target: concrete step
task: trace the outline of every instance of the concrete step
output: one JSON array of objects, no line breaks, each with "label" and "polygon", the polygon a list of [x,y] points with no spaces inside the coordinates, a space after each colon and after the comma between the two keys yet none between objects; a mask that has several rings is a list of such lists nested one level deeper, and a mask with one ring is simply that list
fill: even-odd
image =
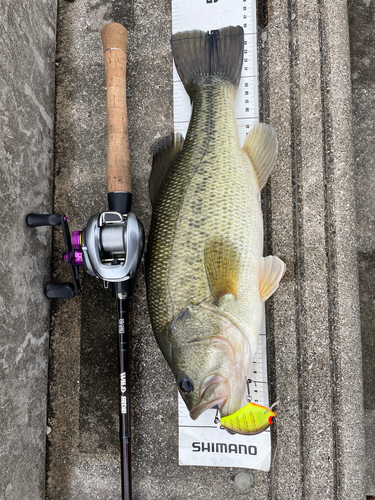
[{"label": "concrete step", "polygon": [[[350,4],[352,48],[359,43],[352,57],[360,97],[354,97],[354,158],[360,158],[362,179],[353,167],[352,118],[348,10],[345,2],[296,1],[288,2],[274,0],[259,21],[259,84],[261,120],[275,126],[279,142],[278,163],[263,194],[266,253],[280,256],[287,264],[287,272],[276,295],[267,303],[268,358],[271,401],[280,400],[277,423],[272,432],[273,462],[269,473],[247,471],[253,480],[251,499],[360,499],[374,487],[373,472],[365,467],[364,407],[366,412],[366,435],[371,439],[373,425],[370,386],[365,384],[365,406],[363,402],[360,312],[365,329],[364,353],[365,367],[371,365],[370,347],[373,337],[370,318],[374,294],[370,279],[373,245],[369,243],[366,220],[372,222],[365,184],[374,172],[366,132],[363,117],[374,102],[364,91],[370,84],[360,76],[366,64],[360,43],[360,17],[366,17],[366,2],[355,0]],[[28,30],[33,40],[27,61],[34,60],[39,64],[28,66],[13,43],[6,45],[0,60],[6,70],[2,75],[13,75],[14,68],[22,68],[17,81],[2,76],[5,88],[21,102],[27,126],[10,121],[0,141],[0,158],[12,158],[1,166],[6,188],[0,206],[10,222],[16,206],[21,207],[18,222],[0,227],[4,243],[12,233],[12,247],[1,246],[6,271],[14,270],[3,289],[4,359],[3,403],[4,421],[1,454],[0,499],[44,498],[43,484],[46,407],[48,305],[41,295],[48,268],[49,231],[19,229],[27,211],[50,210],[52,134],[46,116],[53,120],[51,101],[56,2],[50,1],[46,12],[27,11],[17,2],[8,5],[6,28],[25,37],[21,21],[39,20],[38,29]],[[151,211],[147,187],[153,143],[173,129],[171,33],[171,1],[84,1],[60,1],[57,23],[56,109],[54,183],[54,210],[67,214],[71,230],[83,228],[91,214],[106,209],[106,113],[105,78],[100,30],[107,21],[122,22],[129,31],[127,76],[132,96],[128,101],[128,112],[135,213],[141,218],[148,233]],[[96,279],[85,276],[82,280],[83,295],[71,301],[54,301],[51,305],[47,466],[47,494],[49,499],[119,499],[120,493],[117,410],[116,314],[114,300]],[[236,499],[243,496],[232,486],[239,469],[186,467],[178,466],[177,392],[174,381],[154,339],[148,317],[142,269],[136,279],[132,312],[132,401],[133,423],[132,455],[134,498],[143,500]],[[55,282],[69,280],[67,266],[58,261],[63,248],[61,230],[53,233],[52,277]],[[38,147],[31,148],[21,129],[26,126]],[[17,156],[20,143],[35,156]],[[15,110],[11,100],[2,98],[2,109]],[[14,408],[28,407],[28,421],[23,412]],[[49,60],[48,68],[41,65],[40,60]]]},{"label": "concrete step", "polygon": [[42,294],[44,284],[49,278],[49,263],[51,244],[51,229],[32,230],[25,225],[27,212],[49,213],[52,208],[52,177],[53,161],[55,41],[57,1],[27,2],[3,0],[0,9],[0,210],[0,310],[1,324],[0,347],[0,499],[44,499],[46,434],[48,348],[49,342],[49,304]]},{"label": "concrete step", "polygon": [[355,0],[348,3],[351,51],[352,95],[353,126],[354,169],[357,224],[357,237],[362,346],[363,383],[365,418],[365,440],[366,444],[365,489],[366,495],[375,496],[375,475],[373,466],[375,459],[375,397],[373,388],[375,383],[374,357],[375,351],[375,331],[374,327],[375,315],[375,214],[375,128],[374,119],[375,87],[375,28],[374,24],[375,12],[375,2],[364,2]]}]

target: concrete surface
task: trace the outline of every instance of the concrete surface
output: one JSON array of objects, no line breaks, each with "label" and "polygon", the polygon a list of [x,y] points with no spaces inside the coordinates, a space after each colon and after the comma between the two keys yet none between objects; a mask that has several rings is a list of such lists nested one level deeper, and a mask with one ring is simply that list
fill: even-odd
[{"label": "concrete surface", "polygon": [[279,141],[279,160],[266,192],[266,210],[268,251],[287,260],[289,273],[268,308],[268,330],[274,361],[270,361],[271,400],[281,399],[276,436],[277,450],[271,474],[270,498],[296,498],[355,499],[363,498],[363,418],[360,327],[359,313],[352,150],[351,143],[351,95],[348,24],[346,3],[341,1],[315,2],[274,0],[269,8],[266,51],[261,67],[265,69],[261,86],[264,90],[264,114],[276,128]]},{"label": "concrete surface", "polygon": [[48,278],[51,247],[51,228],[31,229],[26,227],[25,217],[28,212],[47,212],[51,210],[52,188],[54,105],[55,36],[57,0],[30,2],[3,0],[0,9],[0,209],[1,214],[0,235],[0,308],[1,324],[0,347],[1,354],[0,389],[1,424],[0,429],[0,499],[5,500],[34,500],[44,498],[45,480],[46,412],[48,347],[49,339],[49,303],[43,296],[43,287]]},{"label": "concrete surface", "polygon": [[363,360],[363,376],[366,444],[366,469],[365,482],[367,495],[375,495],[375,395],[374,391],[375,381],[375,370],[374,366],[375,352],[375,244],[375,132],[374,117],[375,95],[375,1],[351,0],[348,5],[349,9],[351,49],[353,104],[353,133],[358,240],[358,260],[360,284],[361,323]]},{"label": "concrete surface", "polygon": [[[134,500],[237,499],[362,499],[365,493],[360,304],[366,379],[373,337],[372,237],[373,211],[364,186],[371,180],[371,123],[361,123],[371,102],[371,56],[362,53],[361,35],[372,36],[373,0],[351,2],[353,77],[361,91],[354,95],[354,152],[361,168],[353,168],[351,88],[347,4],[340,0],[272,0],[263,11],[259,30],[260,118],[276,127],[279,141],[279,161],[263,196],[266,252],[279,256],[288,264],[280,289],[267,305],[270,400],[279,401],[277,425],[273,427],[273,454],[270,474],[235,469],[178,467],[177,393],[172,376],[154,340],[148,317],[142,271],[137,274],[132,311],[132,348],[133,475]],[[44,497],[45,389],[48,336],[48,306],[40,291],[48,276],[49,230],[27,230],[23,223],[26,212],[49,210],[52,150],[55,3],[46,0],[31,7],[3,1],[0,37],[5,49],[1,52],[2,104],[0,145],[2,185],[2,276],[2,399],[3,419],[1,449],[0,499],[35,499]],[[171,0],[76,0],[60,0],[57,20],[55,161],[54,166],[54,210],[67,214],[71,230],[83,228],[91,214],[106,209],[106,118],[105,79],[100,30],[107,21],[121,22],[129,29],[128,86],[132,94],[128,109],[135,212],[140,216],[148,233],[151,210],[147,192],[152,147],[159,137],[172,132]],[[52,302],[50,351],[46,496],[50,499],[116,499],[120,498],[119,455],[117,445],[117,379],[115,303],[96,279],[83,276],[81,298]],[[64,246],[59,228],[53,234],[53,281],[68,281],[68,269],[59,259]],[[369,454],[374,419],[370,387],[365,379],[365,397],[367,450]],[[239,493],[240,472],[249,474],[249,493]],[[361,302],[358,293],[357,260],[360,272]],[[366,493],[372,485],[366,473]]]},{"label": "concrete surface", "polygon": [[[281,401],[274,441],[273,467],[270,474],[255,473],[251,498],[347,498],[362,497],[363,421],[361,411],[361,371],[352,167],[349,50],[347,15],[344,3],[317,4],[274,2],[268,14],[268,40],[260,57],[263,116],[276,126],[280,144],[279,163],[267,189],[265,206],[268,250],[286,259],[289,272],[268,309],[272,398]],[[146,4],[134,2],[123,16],[119,5],[107,2],[61,3],[59,12],[58,51],[62,58],[58,71],[57,116],[56,206],[68,212],[72,222],[82,226],[95,205],[98,210],[105,207],[104,77],[99,31],[106,20],[122,21],[130,29],[128,83],[133,96],[129,103],[129,118],[136,210],[148,228],[150,209],[146,190],[151,146],[157,136],[166,134],[172,129],[171,59],[169,46],[170,22],[170,2]],[[48,490],[50,498],[118,498],[118,455],[116,451],[116,376],[113,358],[114,310],[109,314],[110,301],[97,283],[84,279],[85,291],[81,300],[55,306],[54,353],[51,369],[50,441]],[[136,288],[133,327],[133,461],[135,498],[236,498],[240,496],[229,481],[235,472],[225,469],[182,468],[177,466],[177,415],[176,392],[170,375],[152,337],[145,306],[143,280],[139,277]]]},{"label": "concrete surface", "polygon": [[[71,229],[83,228],[92,212],[106,209],[106,115],[105,78],[100,30],[107,21],[121,22],[129,29],[128,60],[128,86],[133,96],[128,102],[128,112],[134,199],[133,210],[141,216],[147,232],[151,213],[147,184],[152,147],[159,137],[169,134],[173,126],[172,103],[172,60],[169,41],[171,30],[171,5],[169,1],[153,3],[135,2],[127,6],[119,2],[61,2],[58,15],[57,58],[60,62],[57,70],[55,208],[67,214]],[[95,279],[86,276],[83,281],[83,295],[76,301],[53,303],[51,344],[49,425],[53,431],[49,434],[47,495],[50,499],[69,498],[90,498],[118,499],[120,495],[117,408],[117,370],[115,302]],[[242,498],[234,486],[234,471],[226,469],[181,468],[178,463],[177,393],[173,378],[154,340],[147,313],[143,276],[141,271],[135,285],[132,321],[132,359],[133,425],[132,454],[134,498],[160,499],[205,498],[213,496],[220,498]],[[266,493],[266,475],[255,475],[256,480],[253,490],[263,497]],[[57,282],[68,279],[66,267],[55,261],[53,277]],[[56,261],[62,248],[61,233],[56,231],[54,243]]]},{"label": "concrete surface", "polygon": [[[270,474],[254,472],[249,498],[314,499],[363,498],[363,425],[361,357],[351,138],[351,97],[348,22],[345,2],[287,2],[274,0],[268,9],[268,25],[260,33],[260,89],[262,118],[276,126],[280,148],[278,164],[266,190],[264,204],[267,252],[281,256],[287,262],[287,272],[278,292],[268,305],[269,375],[271,382],[271,400],[280,400],[277,425],[273,434],[273,456]],[[55,208],[66,212],[74,228],[83,226],[91,212],[105,208],[105,102],[104,73],[99,31],[108,20],[123,22],[129,29],[128,85],[133,95],[128,105],[135,198],[134,209],[149,229],[150,211],[147,190],[151,147],[157,138],[172,131],[172,63],[169,42],[171,27],[170,0],[125,3],[102,1],[60,2],[58,33],[58,54],[61,60],[58,70],[55,193]],[[48,498],[119,498],[119,456],[117,450],[117,414],[114,305],[96,280],[84,279],[84,295],[78,300],[54,305],[49,420]],[[145,302],[144,283],[140,272],[136,285],[133,312],[132,351],[134,499],[241,498],[233,479],[238,470],[177,466],[177,399],[173,380],[152,336]],[[63,280],[63,266],[55,264],[55,277]],[[55,251],[61,252],[61,236],[56,234]]]}]

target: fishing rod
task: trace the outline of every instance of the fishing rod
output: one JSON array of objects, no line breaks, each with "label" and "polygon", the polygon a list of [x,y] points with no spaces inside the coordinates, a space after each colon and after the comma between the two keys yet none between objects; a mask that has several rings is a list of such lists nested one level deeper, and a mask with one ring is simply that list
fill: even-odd
[{"label": "fishing rod", "polygon": [[73,283],[47,283],[44,291],[47,298],[69,299],[81,293],[79,278],[79,266],[83,266],[86,272],[102,280],[107,288],[109,282],[113,284],[117,307],[119,386],[119,404],[122,500],[132,500],[131,479],[131,440],[129,333],[129,301],[132,291],[132,280],[140,263],[144,247],[144,230],[142,224],[131,210],[132,194],[126,99],[126,54],[128,33],[123,25],[116,23],[109,23],[102,28],[101,35],[103,45],[107,88],[107,175],[108,211],[92,215],[83,231],[75,231],[70,235],[67,219],[64,214],[28,214],[25,221],[29,227],[48,226],[62,226],[65,247],[64,260],[68,263]]}]

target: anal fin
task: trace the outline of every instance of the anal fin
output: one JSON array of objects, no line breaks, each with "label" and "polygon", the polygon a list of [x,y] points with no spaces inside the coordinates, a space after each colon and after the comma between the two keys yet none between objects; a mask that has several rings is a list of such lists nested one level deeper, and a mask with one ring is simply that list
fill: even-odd
[{"label": "anal fin", "polygon": [[159,141],[154,150],[153,155],[152,171],[151,172],[149,182],[149,191],[152,205],[154,205],[161,186],[174,160],[182,149],[184,142],[183,136],[180,134],[175,134],[173,133]]},{"label": "anal fin", "polygon": [[261,298],[263,302],[265,301],[275,292],[279,285],[279,283],[285,272],[286,268],[285,264],[282,260],[275,256],[268,256],[261,259],[259,274],[259,286]]}]

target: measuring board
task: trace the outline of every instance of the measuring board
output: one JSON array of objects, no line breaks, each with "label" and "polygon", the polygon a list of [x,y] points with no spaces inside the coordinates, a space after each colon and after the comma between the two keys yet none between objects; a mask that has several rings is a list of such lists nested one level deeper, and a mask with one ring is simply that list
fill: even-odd
[{"label": "measuring board", "polygon": [[[256,7],[255,0],[172,0],[172,33],[191,29],[209,31],[231,25],[241,25],[244,29],[244,59],[240,82],[235,101],[235,110],[241,146],[246,136],[254,124],[258,122],[257,36],[256,31]],[[271,443],[269,429],[260,434],[254,436],[230,435],[226,430],[220,429],[220,424],[214,424],[216,410],[207,410],[195,421],[191,419],[188,410],[179,394],[179,465],[190,465],[236,467],[241,467],[267,471],[270,467]],[[252,381],[250,385],[250,394],[253,402],[268,407],[268,395],[265,322],[264,316],[256,354],[247,374]],[[191,114],[191,105],[190,100],[174,66],[173,71],[174,131],[186,136]],[[243,404],[247,403],[245,394]]]}]

